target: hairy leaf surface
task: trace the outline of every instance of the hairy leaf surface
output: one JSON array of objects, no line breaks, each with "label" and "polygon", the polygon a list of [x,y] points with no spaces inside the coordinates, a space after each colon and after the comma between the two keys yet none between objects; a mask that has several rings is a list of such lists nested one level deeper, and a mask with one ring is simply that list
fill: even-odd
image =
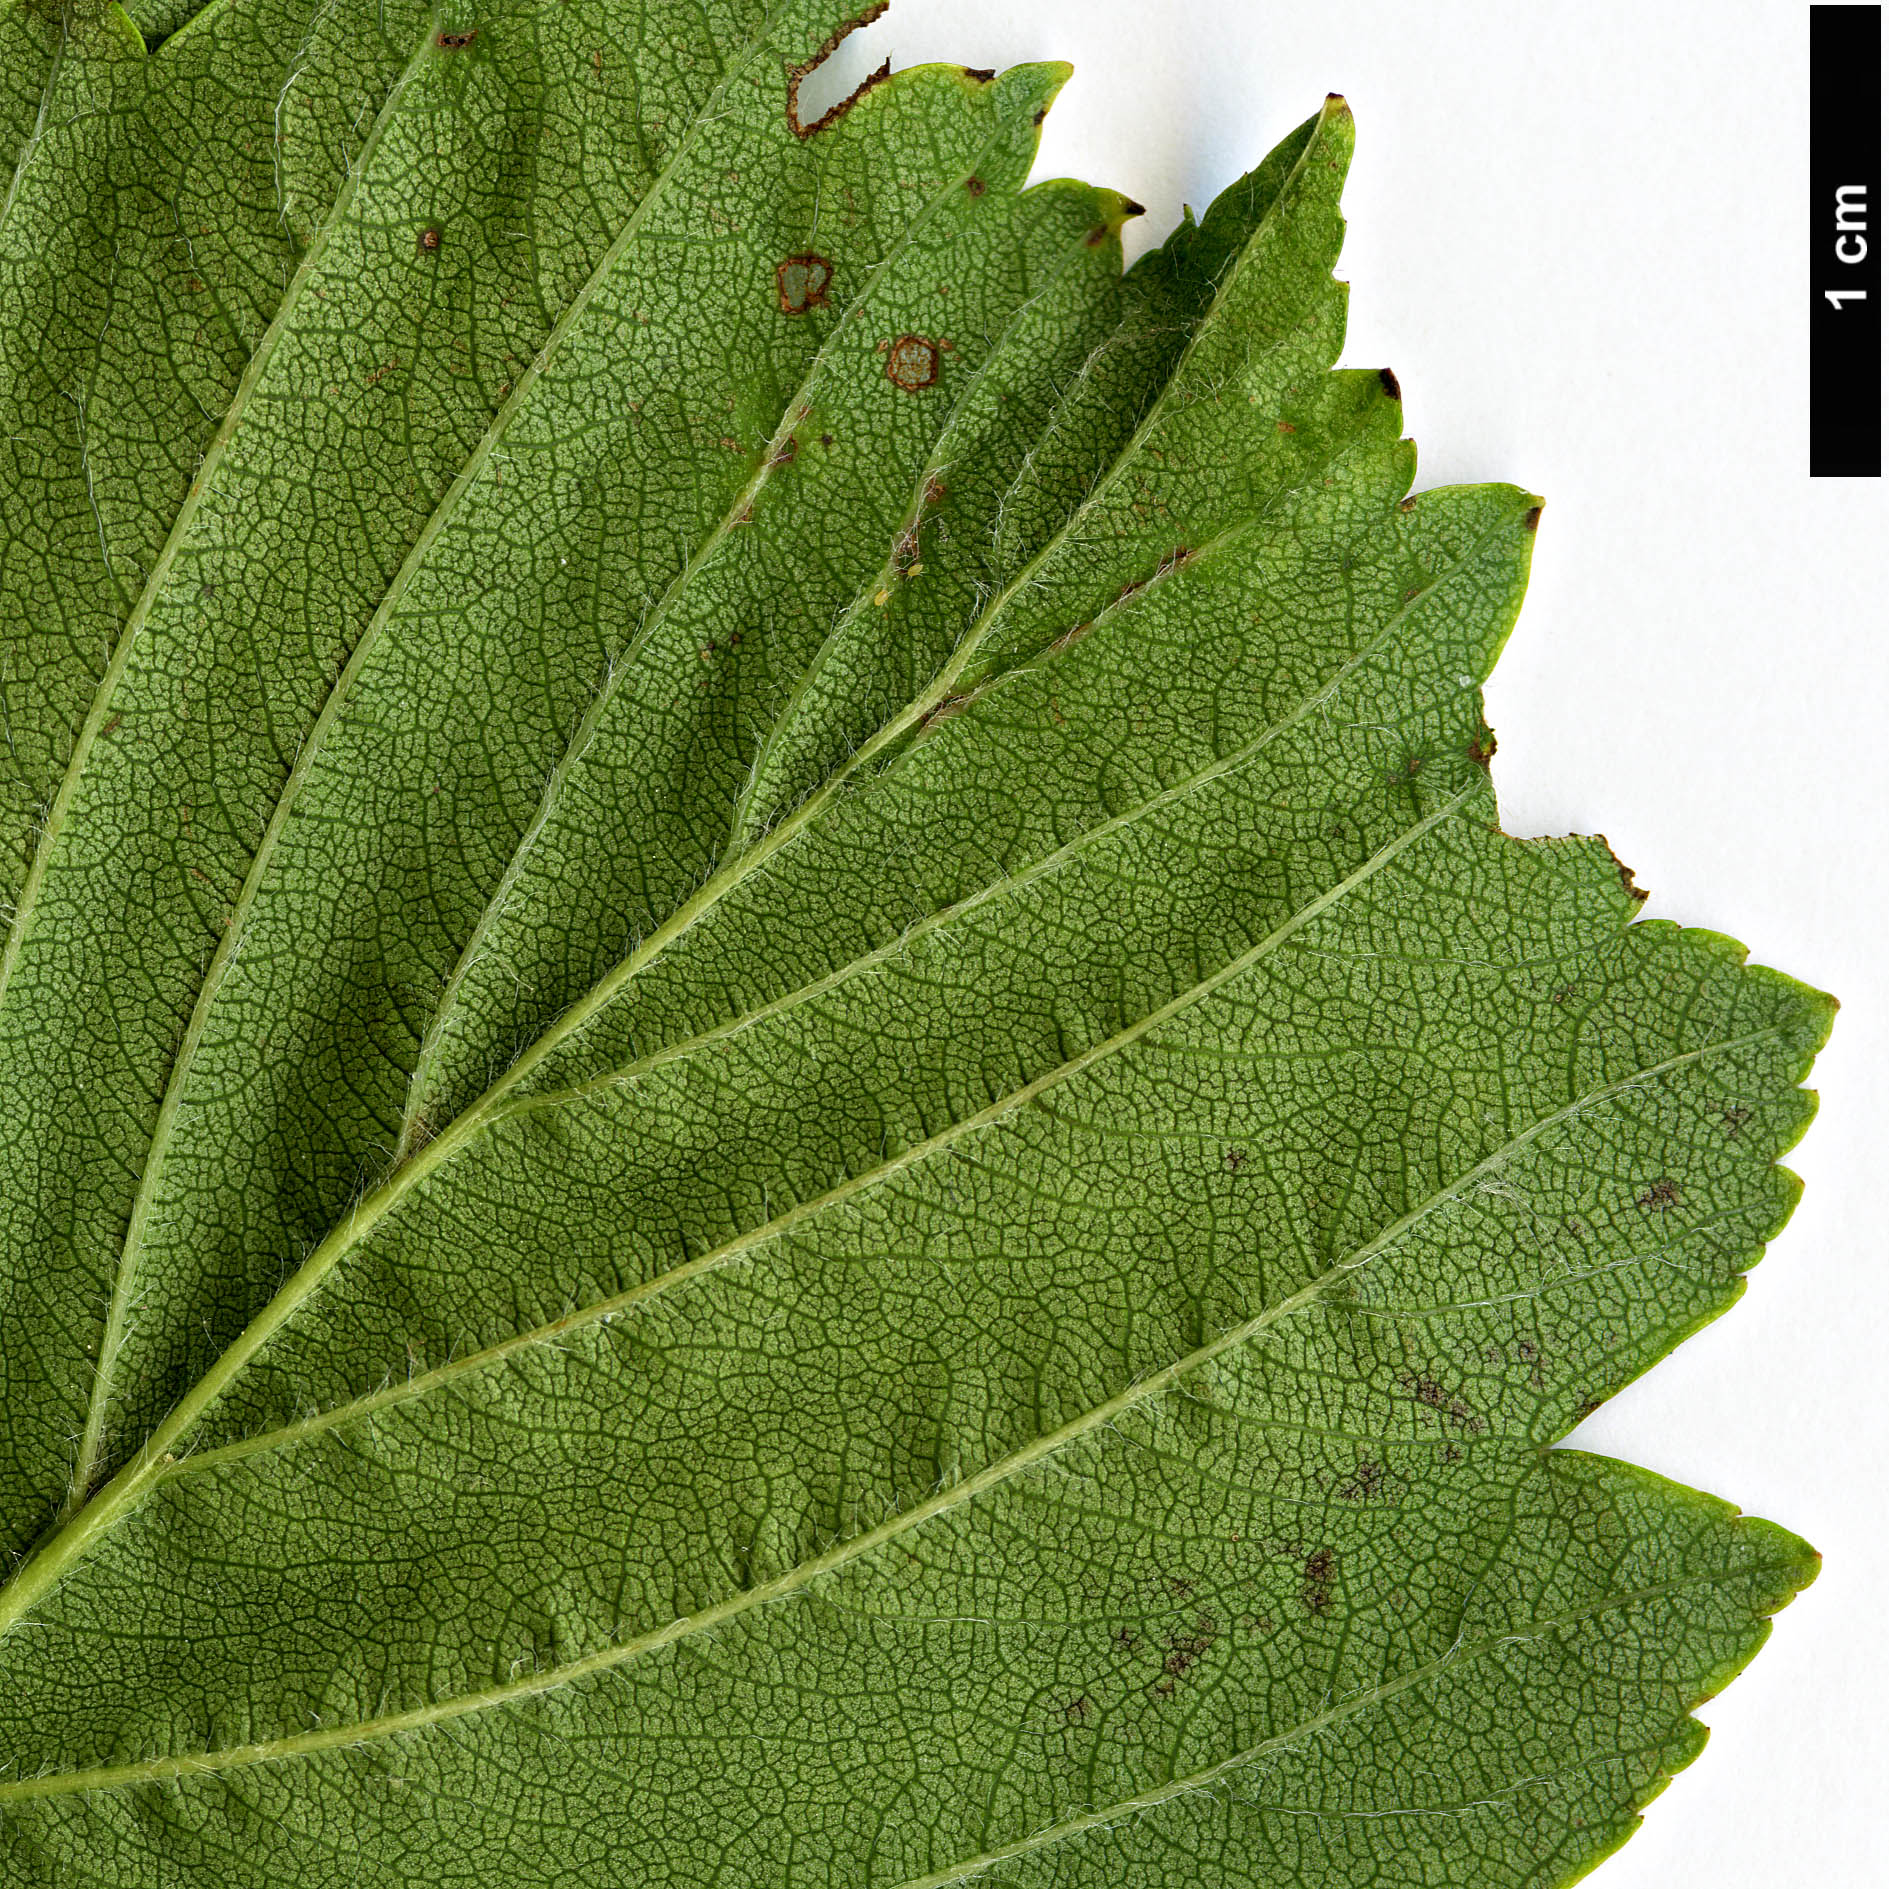
[{"label": "hairy leaf surface", "polygon": [[1064,67],[899,72],[809,125],[798,86],[850,24],[834,0],[147,1],[129,6],[12,4],[0,17],[0,489],[0,852],[12,914],[0,971],[0,1542],[0,1884],[548,1884],[935,1889],[979,1876],[1038,1889],[1566,1883],[1615,1846],[1705,1736],[1688,1711],[1742,1667],[1816,1560],[1792,1535],[1627,1466],[1549,1445],[1731,1300],[1795,1196],[1783,1169],[1832,1006],[1714,934],[1631,920],[1638,894],[1600,840],[1519,843],[1499,832],[1479,690],[1519,608],[1540,504],[1509,486],[1420,493],[1391,375],[1339,370],[1342,100],[1124,275],[1119,194],[1025,177]]}]

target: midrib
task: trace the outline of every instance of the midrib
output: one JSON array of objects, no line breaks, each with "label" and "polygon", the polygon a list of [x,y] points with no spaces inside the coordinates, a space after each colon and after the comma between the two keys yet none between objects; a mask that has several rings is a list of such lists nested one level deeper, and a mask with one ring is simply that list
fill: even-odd
[{"label": "midrib", "polygon": [[[489,1123],[469,1110],[415,1159],[357,1205],[205,1373],[113,1479],[77,1511],[0,1593],[0,1636],[5,1634],[176,1460],[170,1453],[354,1245],[397,1204],[414,1182],[442,1166]],[[1134,1042],[1234,979],[1486,789],[1479,779],[1397,837],[1254,946],[1132,1025],[979,1112],[808,1205],[807,1212],[872,1184],[1028,1103],[1051,1088]],[[742,1237],[734,1246],[675,1270],[677,1279],[738,1256],[781,1227],[773,1224]],[[584,1319],[607,1316],[608,1306],[590,1307]],[[795,1208],[783,1220],[804,1214]]]}]

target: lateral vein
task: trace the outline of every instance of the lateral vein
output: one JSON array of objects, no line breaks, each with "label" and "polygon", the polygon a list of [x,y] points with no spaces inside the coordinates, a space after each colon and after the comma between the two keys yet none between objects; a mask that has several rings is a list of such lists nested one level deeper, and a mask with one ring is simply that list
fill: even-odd
[{"label": "lateral vein", "polygon": [[[734,856],[617,965],[555,1019],[467,1111],[476,1112],[514,1089],[565,1040],[581,1032],[635,976],[696,925],[728,892],[756,871],[839,796],[851,779],[924,720],[947,698],[991,627],[1013,599],[1033,584],[1050,554],[1070,542],[1077,523],[1122,474],[1161,412],[1245,257],[1229,267],[1209,309],[1158,400],[1103,477],[1040,552],[981,612],[951,660],[933,677],[929,686],[867,739],[841,767],[765,835]],[[1318,147],[1315,137],[1294,167],[1292,178],[1305,168]]]},{"label": "lateral vein", "polygon": [[[1297,912],[1265,938],[1147,1016],[970,1115],[965,1116],[890,1159],[788,1209],[718,1247],[619,1294],[366,1397],[266,1435],[271,1440],[289,1441],[419,1395],[523,1351],[609,1319],[703,1274],[720,1270],[824,1211],[913,1167],[1037,1100],[1043,1094],[1131,1044],[1258,963],[1338,899],[1370,877],[1476,794],[1479,782],[1391,841],[1353,874]],[[251,1453],[264,1440],[257,1437],[182,1458],[155,1479]],[[501,1120],[535,1112],[535,1096],[513,1106]]]},{"label": "lateral vein", "polygon": [[[606,1322],[694,1279],[729,1266],[825,1210],[908,1169],[1018,1108],[1123,1044],[1117,1037],[902,1154],[790,1209],[713,1250],[627,1290],[421,1374],[291,1424],[159,1465],[151,1474],[152,1485],[271,1451],[420,1398],[529,1350]],[[1526,1129],[1314,1281],[1305,1292],[1321,1292],[1343,1274],[1366,1263],[1413,1226],[1493,1172],[1547,1130],[1702,1059],[1769,1040],[1779,1032],[1770,1029],[1705,1045],[1584,1095]],[[1256,1332],[1276,1314],[1267,1311],[1250,1322]],[[1195,1001],[1201,993],[1198,986],[1176,1004]]]},{"label": "lateral vein", "polygon": [[[714,101],[754,57],[771,22],[767,20],[730,66],[605,255],[525,368],[466,463],[435,507],[323,702],[279,795],[203,980],[168,1077],[129,1218],[93,1376],[93,1389],[61,1520],[69,1520],[83,1504],[103,1451],[112,1379],[128,1331],[142,1246],[184,1097],[184,1092],[224,978],[239,954],[245,929],[277,845],[353,684],[435,541],[472,487],[569,330],[583,313],[709,118]],[[168,570],[169,545],[139,607],[146,615]],[[338,195],[336,209],[309,250],[311,259],[330,230],[343,221],[346,202]],[[350,173],[351,188],[367,170],[372,153],[365,148]],[[192,496],[208,490],[214,470],[207,457]],[[267,336],[245,376],[245,384],[271,347]],[[375,143],[396,102],[391,99],[375,129]],[[417,64],[418,55],[395,91],[403,90]],[[427,45],[437,23],[437,11],[429,17]]]},{"label": "lateral vein", "polygon": [[[864,319],[863,311],[887,270],[910,246],[932,215],[960,192],[964,173],[959,173],[927,202],[873,267],[863,287],[811,359],[805,374],[782,406],[782,414],[756,469],[711,531],[698,544],[652,606],[628,644],[612,661],[608,676],[584,712],[544,787],[538,808],[460,952],[422,1042],[410,1083],[400,1140],[402,1153],[410,1151],[426,1104],[425,1090],[451,1018],[453,1005],[493,923],[504,910],[569,777],[588,750],[600,724],[634,662],[724,542],[732,536],[773,474],[808,396],[845,337]],[[472,1107],[489,1100],[494,1091],[514,1087],[525,1059],[520,1057]],[[1002,134],[1000,130],[981,146],[972,173]]]},{"label": "lateral vein", "polygon": [[1177,1798],[1205,1790],[1260,1759],[1353,1718],[1501,1648],[1526,1644],[1603,1615],[1764,1570],[1735,1569],[1715,1572],[1631,1590],[1533,1622],[1529,1629],[1456,1644],[1441,1656],[1390,1681],[1364,1689],[1287,1729],[1201,1770],[1049,1826],[1015,1842],[895,1886],[891,1889],[949,1889],[993,1868],[1160,1807]]},{"label": "lateral vein", "polygon": [[[34,1800],[151,1783],[185,1781],[394,1738],[562,1689],[727,1623],[753,1607],[778,1603],[905,1530],[890,1523],[853,1539],[774,1583],[750,1590],[654,1632],[526,1678],[399,1713],[251,1744],[76,1772],[52,1773],[0,1783],[0,1802]],[[1532,1622],[1528,1629],[1470,1642],[1459,1640],[1444,1654],[1398,1678],[1370,1687],[1211,1767],[1112,1805],[1059,1822],[1013,1844],[902,1884],[895,1889],[945,1889],[1002,1862],[1082,1834],[1111,1820],[1203,1788],[1256,1759],[1359,1715],[1502,1647],[1523,1645],[1612,1612],[1726,1581],[1774,1571],[1756,1567],[1727,1569],[1636,1589]],[[910,1512],[910,1527],[938,1512],[924,1505]]]}]

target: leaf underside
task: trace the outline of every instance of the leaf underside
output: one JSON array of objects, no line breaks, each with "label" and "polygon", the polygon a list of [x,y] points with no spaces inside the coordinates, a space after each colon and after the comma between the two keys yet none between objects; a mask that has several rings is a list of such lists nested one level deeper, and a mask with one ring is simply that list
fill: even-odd
[{"label": "leaf underside", "polygon": [[1125,275],[1118,194],[1025,177],[1063,67],[899,72],[809,127],[797,84],[850,24],[831,1],[151,0],[128,9],[34,3],[0,12],[0,490],[0,875],[13,916],[0,972],[0,1541],[0,1884],[861,1886],[1558,1885],[1605,1856],[1705,1735],[1687,1713],[1748,1661],[1816,1559],[1788,1533],[1625,1465],[1547,1446],[1729,1302],[1795,1198],[1783,1169],[1832,1006],[1713,934],[1647,922],[1604,843],[1500,834],[1478,691],[1519,607],[1539,504],[1508,486],[1409,493],[1415,466],[1390,376],[1340,370],[1339,196],[1352,130],[1339,100]]}]

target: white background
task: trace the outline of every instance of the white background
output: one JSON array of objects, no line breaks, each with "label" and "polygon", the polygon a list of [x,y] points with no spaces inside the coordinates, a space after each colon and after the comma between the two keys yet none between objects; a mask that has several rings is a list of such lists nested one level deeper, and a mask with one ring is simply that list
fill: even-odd
[{"label": "white background", "polygon": [[1257,160],[1331,90],[1346,94],[1359,121],[1343,273],[1352,283],[1349,365],[1395,367],[1423,462],[1418,484],[1509,478],[1547,496],[1528,605],[1488,695],[1506,825],[1521,835],[1602,830],[1652,893],[1648,913],[1732,933],[1759,959],[1838,994],[1846,1006],[1816,1077],[1823,1113],[1791,1160],[1807,1194],[1737,1308],[1583,1426],[1576,1440],[1729,1497],[1810,1537],[1826,1566],[1746,1675],[1704,1710],[1712,1746],[1650,1810],[1644,1830],[1594,1880],[1608,1889],[1865,1889],[1889,1884],[1889,1476],[1889,1278],[1880,1230],[1889,1164],[1889,654],[1889,505],[1881,482],[1808,479],[1806,374],[1807,8],[1780,0],[1547,5],[1446,0],[899,0],[818,75],[824,102],[879,62],[1071,60],[1077,72],[1047,122],[1038,176],[1071,174],[1122,189],[1149,207],[1133,246],[1146,247]]}]

